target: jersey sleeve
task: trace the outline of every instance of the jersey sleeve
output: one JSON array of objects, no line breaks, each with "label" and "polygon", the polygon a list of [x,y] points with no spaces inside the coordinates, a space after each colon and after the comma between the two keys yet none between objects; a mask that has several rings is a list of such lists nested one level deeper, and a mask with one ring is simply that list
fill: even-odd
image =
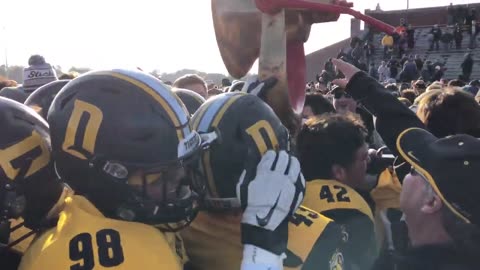
[{"label": "jersey sleeve", "polygon": [[369,217],[358,211],[351,209],[333,209],[323,213],[328,217],[334,219],[338,224],[342,224],[343,228],[348,235],[348,244],[344,247],[345,254],[348,255],[350,263],[359,267],[359,269],[370,269],[376,257],[377,250],[375,230],[373,221]]},{"label": "jersey sleeve", "polygon": [[349,259],[346,256],[345,249],[347,246],[348,237],[345,232],[341,227],[333,222],[330,222],[325,228],[321,235],[319,236],[311,250],[302,268],[300,269],[305,270],[330,269],[344,269],[345,261]]}]

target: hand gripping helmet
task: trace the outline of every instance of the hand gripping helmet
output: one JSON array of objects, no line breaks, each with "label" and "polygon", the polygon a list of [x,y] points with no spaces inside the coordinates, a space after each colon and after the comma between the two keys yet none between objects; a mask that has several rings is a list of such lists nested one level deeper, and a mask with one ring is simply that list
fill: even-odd
[{"label": "hand gripping helmet", "polygon": [[50,137],[47,123],[35,112],[23,104],[4,98],[0,98],[0,125],[1,129],[0,138],[0,221],[3,241],[7,240],[10,232],[9,220],[23,217],[25,221],[23,225],[31,229],[37,229],[44,226],[47,215],[51,213],[64,191],[64,187],[57,179],[51,159]]},{"label": "hand gripping helmet", "polygon": [[50,106],[54,98],[57,94],[70,80],[57,80],[44,85],[35,90],[25,101],[24,104],[30,107],[43,117],[45,119],[47,118],[47,114]]},{"label": "hand gripping helmet", "polygon": [[111,70],[91,72],[74,79],[62,89],[52,103],[48,115],[52,139],[52,149],[57,171],[62,180],[69,184],[77,193],[86,197],[107,217],[155,225],[163,229],[176,229],[184,224],[188,224],[195,215],[197,207],[196,197],[186,182],[184,164],[200,147],[200,136],[190,130],[188,113],[180,100],[156,78],[140,71]]},{"label": "hand gripping helmet", "polygon": [[263,154],[269,149],[282,150],[289,150],[289,135],[287,130],[269,106],[256,96],[239,92],[231,92],[218,95],[202,105],[192,118],[192,128],[197,131],[208,145],[200,156],[196,172],[193,176],[196,190],[201,193],[206,207],[215,210],[224,210],[241,207],[236,197],[236,185],[244,169],[253,173]]},{"label": "hand gripping helmet", "polygon": [[175,88],[173,88],[174,93],[177,95],[186,107],[191,116],[192,115],[193,115],[204,102],[205,104],[205,100],[202,96],[195,92],[187,89]]}]

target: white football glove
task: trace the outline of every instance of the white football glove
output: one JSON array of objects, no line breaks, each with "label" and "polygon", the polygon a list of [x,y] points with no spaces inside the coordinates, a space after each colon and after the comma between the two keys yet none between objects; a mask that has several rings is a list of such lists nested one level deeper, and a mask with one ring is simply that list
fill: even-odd
[{"label": "white football glove", "polygon": [[305,191],[305,180],[302,174],[299,162],[295,157],[291,156],[285,151],[276,152],[271,150],[265,153],[257,167],[256,176],[252,181],[245,179],[246,171],[243,172],[237,185],[237,197],[246,208],[243,214],[242,224],[247,224],[271,231],[276,230],[279,225],[296,211],[303,200]]}]

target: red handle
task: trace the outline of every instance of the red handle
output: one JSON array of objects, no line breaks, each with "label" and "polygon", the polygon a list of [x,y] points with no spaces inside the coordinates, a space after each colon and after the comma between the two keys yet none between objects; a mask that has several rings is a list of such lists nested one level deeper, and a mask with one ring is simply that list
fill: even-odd
[{"label": "red handle", "polygon": [[395,28],[392,26],[374,18],[363,14],[355,10],[351,9],[352,4],[345,1],[339,0],[335,1],[336,4],[317,3],[304,0],[255,0],[256,5],[258,9],[264,13],[273,14],[277,13],[280,9],[306,9],[310,10],[326,12],[338,14],[347,14],[359,19],[383,32],[391,35],[395,32]]}]

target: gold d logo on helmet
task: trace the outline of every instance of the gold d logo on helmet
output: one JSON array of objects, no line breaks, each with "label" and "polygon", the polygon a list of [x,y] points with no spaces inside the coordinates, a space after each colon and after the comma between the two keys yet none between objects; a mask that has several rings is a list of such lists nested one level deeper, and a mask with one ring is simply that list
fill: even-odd
[{"label": "gold d logo on helmet", "polygon": [[[103,119],[103,113],[99,108],[89,103],[79,100],[75,100],[73,111],[69,120],[65,137],[62,147],[63,151],[64,151],[80,159],[84,160],[88,159],[85,154],[73,148],[79,147],[75,143],[75,138],[78,132],[83,132],[83,138],[81,144],[81,149],[91,154],[94,154],[96,140],[101,123]],[[85,126],[80,127],[80,121],[84,113],[88,114],[88,121]]]},{"label": "gold d logo on helmet", "polygon": [[260,120],[253,125],[246,129],[246,133],[250,135],[253,139],[258,149],[260,154],[263,154],[268,150],[265,139],[262,135],[261,130],[264,130],[267,135],[269,140],[271,144],[274,149],[278,149],[279,145],[277,137],[270,123],[265,120]]},{"label": "gold d logo on helmet", "polygon": [[20,172],[20,168],[15,168],[14,162],[31,162],[25,174],[25,178],[32,175],[48,165],[50,161],[50,152],[45,144],[43,144],[41,135],[33,130],[32,135],[17,143],[5,149],[0,149],[0,167],[4,172],[7,177],[11,180],[15,180]]}]

